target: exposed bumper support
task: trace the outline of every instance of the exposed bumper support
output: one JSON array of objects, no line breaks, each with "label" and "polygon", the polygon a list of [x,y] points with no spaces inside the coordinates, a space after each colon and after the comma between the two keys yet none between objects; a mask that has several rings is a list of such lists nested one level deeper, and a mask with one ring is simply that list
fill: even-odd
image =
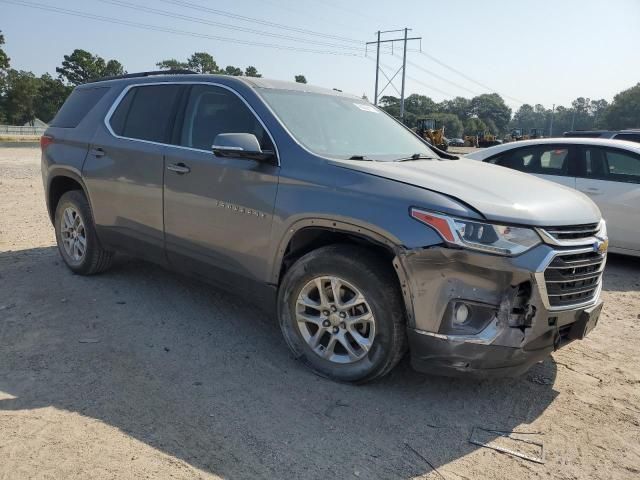
[{"label": "exposed bumper support", "polygon": [[[599,302],[600,288],[594,299],[578,306],[561,310],[549,308],[543,272],[558,250],[543,244],[517,257],[502,257],[464,250],[458,250],[440,247],[407,251],[397,256],[394,263],[400,277],[408,314],[408,333],[413,367],[418,370],[442,374],[461,374],[512,376],[521,374],[556,348],[570,341],[566,333],[577,320],[585,309]],[[493,308],[494,315],[482,324],[479,331],[452,333],[448,324],[452,304],[459,302],[475,303]]]}]

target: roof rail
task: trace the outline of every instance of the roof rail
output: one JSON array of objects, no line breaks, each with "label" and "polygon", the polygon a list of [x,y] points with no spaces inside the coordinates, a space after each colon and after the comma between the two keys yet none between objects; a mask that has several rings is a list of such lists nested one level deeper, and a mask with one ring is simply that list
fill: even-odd
[{"label": "roof rail", "polygon": [[86,82],[87,83],[92,83],[102,81],[121,79],[144,77],[159,75],[167,75],[190,74],[197,74],[197,72],[191,70],[185,69],[169,69],[167,70],[147,71],[145,72],[129,73],[121,75],[104,77]]}]

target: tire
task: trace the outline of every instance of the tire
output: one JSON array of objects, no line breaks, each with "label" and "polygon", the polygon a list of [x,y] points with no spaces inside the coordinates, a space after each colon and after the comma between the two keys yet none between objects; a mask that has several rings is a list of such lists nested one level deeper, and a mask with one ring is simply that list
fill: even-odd
[{"label": "tire", "polygon": [[65,263],[74,273],[82,275],[93,275],[104,271],[110,267],[113,259],[113,253],[102,248],[98,239],[90,207],[85,195],[80,190],[72,190],[62,195],[56,207],[54,224],[58,248]]},{"label": "tire", "polygon": [[[407,349],[406,325],[404,307],[397,277],[391,267],[380,260],[373,252],[361,247],[349,245],[330,245],[313,251],[300,258],[285,274],[278,293],[278,317],[283,335],[294,356],[319,375],[335,381],[360,384],[374,380],[385,375],[400,361]],[[327,304],[338,310],[331,312],[321,306]],[[323,302],[318,285],[323,286],[324,298],[327,302]],[[339,301],[335,303],[334,284],[337,288]],[[358,323],[358,318],[366,318],[366,322]]]}]

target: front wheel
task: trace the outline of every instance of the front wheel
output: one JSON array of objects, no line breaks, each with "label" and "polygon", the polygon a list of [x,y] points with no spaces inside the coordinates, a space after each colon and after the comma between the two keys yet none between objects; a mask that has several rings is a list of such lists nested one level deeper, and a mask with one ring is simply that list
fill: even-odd
[{"label": "front wheel", "polygon": [[319,375],[338,381],[354,383],[362,383],[373,380],[386,374],[397,364],[406,350],[405,315],[397,279],[392,269],[368,250],[348,245],[333,245],[310,252],[297,261],[286,274],[279,291],[279,319],[283,335],[294,355]]}]

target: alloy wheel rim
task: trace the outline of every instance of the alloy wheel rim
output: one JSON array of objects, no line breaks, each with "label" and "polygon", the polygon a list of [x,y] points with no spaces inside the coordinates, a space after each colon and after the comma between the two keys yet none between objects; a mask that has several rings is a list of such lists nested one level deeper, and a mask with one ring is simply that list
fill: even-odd
[{"label": "alloy wheel rim", "polygon": [[375,318],[365,297],[355,286],[336,276],[320,276],[311,280],[301,289],[296,302],[296,324],[303,338],[317,356],[335,363],[346,364],[357,362],[366,356],[372,345],[375,337]]},{"label": "alloy wheel rim", "polygon": [[60,223],[60,228],[62,244],[65,251],[69,258],[76,262],[80,262],[84,257],[86,250],[86,232],[84,224],[80,215],[76,209],[72,207],[67,207],[64,211]]}]

